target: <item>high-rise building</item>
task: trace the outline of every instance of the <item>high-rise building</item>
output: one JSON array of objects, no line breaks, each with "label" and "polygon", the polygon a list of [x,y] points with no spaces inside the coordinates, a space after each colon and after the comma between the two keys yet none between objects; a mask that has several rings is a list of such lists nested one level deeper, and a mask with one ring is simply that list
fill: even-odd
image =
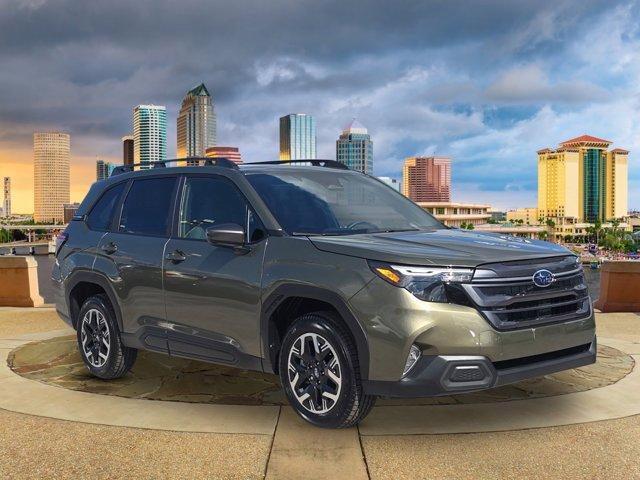
[{"label": "high-rise building", "polygon": [[109,162],[105,162],[104,160],[96,160],[96,181],[104,180],[108,178],[115,167],[114,165]]},{"label": "high-rise building", "polygon": [[389,177],[385,176],[376,177],[379,178],[377,179],[388,185],[396,190],[396,191],[401,192],[401,182],[394,178]]},{"label": "high-rise building", "polygon": [[68,204],[64,204],[63,207],[63,217],[64,217],[63,221],[66,225],[67,224],[72,221],[73,218],[80,204],[78,203],[70,203]]},{"label": "high-rise building", "polygon": [[366,128],[354,118],[343,130],[336,143],[336,160],[346,165],[349,169],[372,175],[373,169],[373,144]]},{"label": "high-rise building", "polygon": [[6,217],[10,217],[12,212],[11,201],[11,177],[4,177],[3,186],[4,199],[3,204],[3,215]]},{"label": "high-rise building", "polygon": [[587,135],[583,135],[563,142],[554,150],[545,148],[538,151],[538,213],[543,218],[571,218],[578,222],[592,223],[598,220],[604,222],[610,219],[626,217],[628,204],[628,151],[618,148],[608,151],[611,141]]},{"label": "high-rise building", "polygon": [[285,160],[316,159],[316,124],[313,116],[305,114],[290,114],[279,118],[280,126],[279,130],[280,142],[279,160]]},{"label": "high-rise building", "polygon": [[220,146],[208,147],[205,152],[205,156],[211,158],[226,158],[232,161],[237,164],[242,164],[243,162],[238,147]]},{"label": "high-rise building", "polygon": [[122,136],[123,150],[123,165],[132,165],[134,162],[134,136],[132,135]]},{"label": "high-rise building", "polygon": [[139,105],[134,108],[133,113],[134,141],[134,163],[149,163],[157,161],[162,161],[167,159],[166,150],[166,108],[163,106],[147,105]]},{"label": "high-rise building", "polygon": [[34,133],[34,221],[39,222],[64,222],[63,205],[70,202],[70,135],[62,132],[47,132],[43,133]]},{"label": "high-rise building", "polygon": [[212,98],[204,84],[200,84],[188,92],[184,98],[177,119],[177,158],[198,157],[204,157],[207,148],[216,146],[216,116]]},{"label": "high-rise building", "polygon": [[451,162],[450,158],[444,157],[411,157],[406,159],[403,168],[402,193],[415,202],[450,202],[451,190]]}]

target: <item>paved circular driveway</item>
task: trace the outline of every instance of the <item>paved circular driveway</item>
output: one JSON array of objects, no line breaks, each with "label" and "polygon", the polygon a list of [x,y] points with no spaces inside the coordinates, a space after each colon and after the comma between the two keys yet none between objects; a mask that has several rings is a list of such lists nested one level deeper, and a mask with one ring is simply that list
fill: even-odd
[{"label": "paved circular driveway", "polygon": [[[91,376],[81,360],[78,350],[75,335],[64,335],[43,340],[31,342],[15,349],[9,355],[8,364],[14,372],[28,379],[73,390],[106,395],[157,400],[236,405],[286,405],[287,401],[282,390],[277,376],[162,355],[150,352],[141,351],[131,372],[123,378],[112,381],[104,381]],[[634,362],[631,356],[614,348],[602,345],[598,349],[598,360],[596,364],[477,393],[431,398],[405,399],[379,399],[378,406],[445,405],[487,403],[531,399],[581,392],[614,384],[633,371]]]},{"label": "paved circular driveway", "polygon": [[[142,354],[133,374],[117,382],[104,382],[88,377],[79,361],[70,329],[22,336],[0,340],[0,387],[5,393],[0,399],[0,408],[18,412],[84,422],[165,430],[230,433],[272,433],[275,429],[280,406],[284,402],[276,377],[146,353]],[[640,413],[640,371],[633,361],[638,359],[637,344],[618,339],[600,339],[599,361],[596,365],[478,394],[453,396],[438,400],[382,400],[360,427],[361,435],[382,435],[424,433],[451,433],[499,431],[572,424],[623,417]]]}]

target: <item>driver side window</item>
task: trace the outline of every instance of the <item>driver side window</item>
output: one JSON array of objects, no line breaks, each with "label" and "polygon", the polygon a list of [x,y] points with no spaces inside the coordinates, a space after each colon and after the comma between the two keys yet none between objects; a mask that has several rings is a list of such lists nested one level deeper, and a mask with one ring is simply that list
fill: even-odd
[{"label": "driver side window", "polygon": [[206,232],[207,228],[217,225],[232,223],[242,226],[246,229],[249,225],[249,215],[250,209],[245,199],[235,185],[224,177],[212,177],[187,177],[184,186],[179,217],[179,226],[178,233],[180,238],[206,240]]}]

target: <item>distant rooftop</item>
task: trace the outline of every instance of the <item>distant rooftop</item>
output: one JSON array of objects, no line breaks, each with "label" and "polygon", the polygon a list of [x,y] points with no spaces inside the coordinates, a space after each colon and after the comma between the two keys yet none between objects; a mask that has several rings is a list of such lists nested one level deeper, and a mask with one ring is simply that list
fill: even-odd
[{"label": "distant rooftop", "polygon": [[564,146],[583,143],[595,143],[606,144],[608,145],[614,142],[607,140],[603,139],[589,135],[581,135],[581,136],[573,138],[569,140],[560,143],[560,145]]},{"label": "distant rooftop", "polygon": [[354,118],[343,128],[342,133],[345,134],[368,134],[367,128],[362,125],[359,121]]},{"label": "distant rooftop", "polygon": [[188,92],[188,95],[199,96],[211,96],[203,82],[201,83],[195,87]]}]

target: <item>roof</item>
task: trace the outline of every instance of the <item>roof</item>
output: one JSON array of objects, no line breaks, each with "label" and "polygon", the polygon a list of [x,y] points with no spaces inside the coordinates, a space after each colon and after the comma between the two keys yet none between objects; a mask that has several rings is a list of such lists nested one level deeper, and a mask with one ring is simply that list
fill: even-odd
[{"label": "roof", "polygon": [[537,151],[538,154],[549,153],[554,151],[549,148],[544,148],[542,149]]},{"label": "roof", "polygon": [[188,92],[188,95],[201,96],[210,96],[210,94],[207,89],[203,82],[192,89]]},{"label": "roof", "polygon": [[355,134],[368,134],[367,128],[362,125],[359,121],[354,118],[353,117],[352,121],[347,124],[343,129],[342,134],[348,134],[350,133]]},{"label": "roof", "polygon": [[630,151],[621,148],[617,148],[610,151],[613,153],[626,154],[630,153],[628,152]]},{"label": "roof", "polygon": [[589,135],[581,135],[581,136],[573,138],[569,140],[560,143],[560,145],[574,144],[579,143],[601,143],[609,145],[613,142],[603,139]]}]

